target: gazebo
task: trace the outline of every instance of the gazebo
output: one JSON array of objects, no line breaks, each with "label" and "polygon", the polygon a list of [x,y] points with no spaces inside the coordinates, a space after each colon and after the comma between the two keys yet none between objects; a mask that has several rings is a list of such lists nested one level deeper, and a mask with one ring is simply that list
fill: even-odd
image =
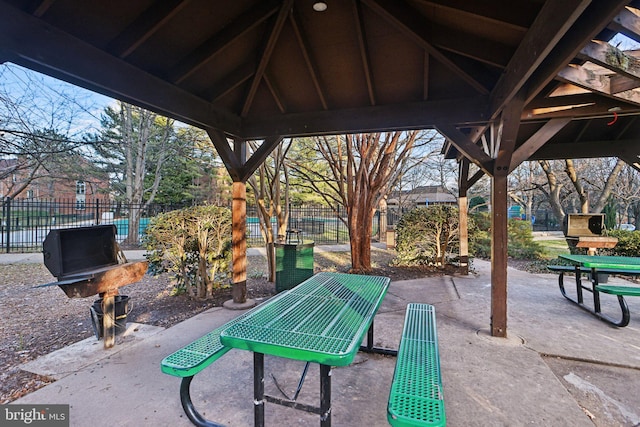
[{"label": "gazebo", "polygon": [[[445,154],[458,160],[461,221],[466,222],[467,189],[485,174],[492,178],[492,270],[491,335],[507,336],[507,175],[524,160],[616,156],[638,168],[640,120],[640,69],[637,58],[609,43],[618,32],[640,41],[639,1],[623,0],[474,0],[246,0],[230,1],[206,0],[124,1],[0,0],[0,61],[15,63],[106,95],[152,110],[206,130],[233,180],[233,299],[240,303],[246,299],[246,180],[283,137],[433,128],[446,137]],[[258,150],[248,155],[247,140],[263,140]],[[468,256],[463,240],[461,257]]]}]

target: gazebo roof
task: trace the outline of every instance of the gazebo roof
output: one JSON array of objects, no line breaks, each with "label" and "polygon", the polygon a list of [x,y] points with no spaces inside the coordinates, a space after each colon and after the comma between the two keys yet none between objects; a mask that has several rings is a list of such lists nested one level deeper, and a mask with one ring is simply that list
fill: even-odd
[{"label": "gazebo roof", "polygon": [[[462,153],[489,170],[492,156],[489,142],[483,151],[480,135],[515,110],[520,121],[515,147],[525,146],[518,159],[563,157],[568,153],[619,156],[634,164],[640,151],[631,137],[639,130],[640,95],[637,60],[607,43],[618,31],[638,39],[637,1],[539,0],[508,1],[504,0],[327,0],[325,12],[314,11],[314,0],[197,0],[135,1],[9,0],[0,2],[0,61],[10,61],[110,96],[121,99],[226,136],[244,139],[436,127],[454,143],[444,150],[452,157]],[[609,126],[616,109],[617,122]]]}]

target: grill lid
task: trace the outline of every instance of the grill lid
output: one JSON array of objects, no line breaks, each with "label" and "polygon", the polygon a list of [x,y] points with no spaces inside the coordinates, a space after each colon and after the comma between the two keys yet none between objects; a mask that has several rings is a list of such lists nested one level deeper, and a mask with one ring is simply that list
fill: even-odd
[{"label": "grill lid", "polygon": [[51,274],[59,279],[85,272],[118,264],[117,256],[118,250],[115,238],[116,234],[116,225],[100,225],[96,226],[51,230],[43,242],[44,263]]}]

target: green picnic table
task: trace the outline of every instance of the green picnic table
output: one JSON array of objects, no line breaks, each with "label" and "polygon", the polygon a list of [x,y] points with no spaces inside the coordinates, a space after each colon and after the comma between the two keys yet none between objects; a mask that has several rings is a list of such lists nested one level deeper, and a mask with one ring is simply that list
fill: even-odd
[{"label": "green picnic table", "polygon": [[[551,271],[560,271],[559,284],[562,295],[567,299],[602,320],[612,325],[620,327],[627,326],[630,320],[629,308],[623,296],[640,296],[640,287],[628,286],[603,285],[599,283],[598,273],[617,274],[631,276],[640,276],[640,257],[614,256],[568,255],[560,255],[561,258],[572,263],[576,282],[576,298],[569,296],[564,288],[563,274],[572,270],[559,266],[547,266]],[[600,292],[617,296],[622,314],[620,321],[601,312]],[[593,306],[585,304],[583,291],[591,292],[593,296]],[[582,281],[582,275],[585,271],[590,273],[590,286],[585,286]]]}]

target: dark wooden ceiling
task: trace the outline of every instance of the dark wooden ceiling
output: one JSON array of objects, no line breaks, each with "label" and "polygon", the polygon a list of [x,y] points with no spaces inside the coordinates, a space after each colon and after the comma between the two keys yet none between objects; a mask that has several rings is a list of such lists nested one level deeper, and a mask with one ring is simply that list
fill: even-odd
[{"label": "dark wooden ceiling", "polygon": [[497,152],[489,135],[513,132],[516,140],[510,168],[525,159],[617,155],[632,164],[638,161],[640,126],[640,66],[634,56],[607,43],[618,32],[640,41],[640,21],[635,13],[640,1],[600,0],[327,0],[326,12],[313,11],[314,0],[109,0],[0,0],[0,62],[10,61],[87,88],[141,106],[222,135],[243,139],[269,138],[276,143],[277,137],[436,127],[451,141],[444,150],[450,158],[464,154],[489,171]]}]

